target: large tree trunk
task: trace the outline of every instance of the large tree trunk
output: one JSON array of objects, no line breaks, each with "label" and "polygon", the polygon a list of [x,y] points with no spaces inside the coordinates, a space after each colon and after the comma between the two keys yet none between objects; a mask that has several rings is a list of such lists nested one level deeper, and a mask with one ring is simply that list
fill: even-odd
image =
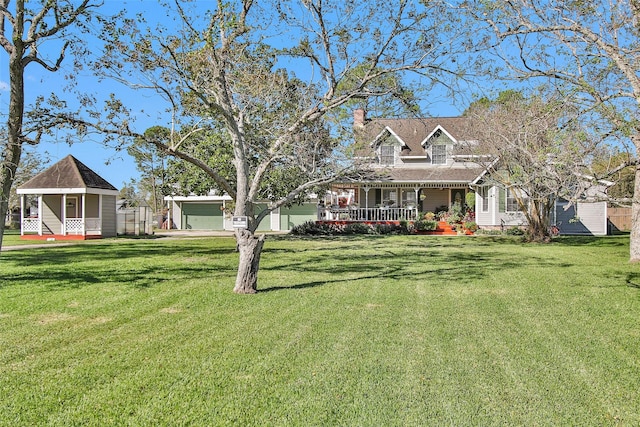
[{"label": "large tree trunk", "polygon": [[11,136],[7,142],[7,145],[2,155],[0,167],[2,169],[0,172],[0,190],[2,190],[0,204],[0,250],[1,252],[5,226],[5,222],[7,213],[11,187],[12,187],[17,167],[19,163],[21,155],[21,149],[20,145],[13,142]]},{"label": "large tree trunk", "polygon": [[[526,235],[528,241],[541,243],[550,241],[549,229],[550,211],[549,205],[547,202],[538,200],[532,200],[528,212],[527,217],[528,225]],[[525,206],[523,209],[527,209]]]},{"label": "large tree trunk", "polygon": [[10,191],[14,181],[17,168],[19,164],[22,151],[22,130],[24,110],[24,80],[23,73],[24,71],[21,59],[22,45],[20,41],[16,41],[16,47],[11,55],[9,63],[10,81],[10,89],[9,112],[7,123],[7,137],[0,161],[0,199],[0,252],[1,250],[5,227],[5,221],[9,203]]},{"label": "large tree trunk", "polygon": [[[630,245],[630,262],[640,262],[640,165],[636,165],[635,176],[634,192],[632,200],[632,217],[631,222]],[[637,143],[635,147],[639,147]]]},{"label": "large tree trunk", "polygon": [[546,243],[550,241],[548,226],[542,221],[537,217],[534,221],[530,222],[528,226],[526,235],[528,240],[532,242],[542,243]]},{"label": "large tree trunk", "polygon": [[241,294],[252,294],[257,293],[258,275],[261,252],[264,244],[265,234],[257,237],[254,233],[244,229],[238,229],[235,234],[239,253],[239,263],[234,292]]}]

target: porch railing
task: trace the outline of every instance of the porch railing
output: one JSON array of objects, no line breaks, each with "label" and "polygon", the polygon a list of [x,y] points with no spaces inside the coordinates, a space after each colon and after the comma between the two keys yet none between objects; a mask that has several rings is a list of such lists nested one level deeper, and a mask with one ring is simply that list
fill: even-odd
[{"label": "porch railing", "polygon": [[99,218],[86,218],[85,221],[86,226],[85,230],[86,234],[101,234],[101,219]]},{"label": "porch railing", "polygon": [[40,231],[40,219],[38,218],[23,218],[22,221],[22,232],[36,233]]},{"label": "porch railing", "polygon": [[83,234],[84,230],[84,222],[82,218],[67,218],[65,221],[65,229],[67,234]]},{"label": "porch railing", "polygon": [[91,234],[95,235],[101,233],[101,223],[100,218],[67,218],[65,221],[65,228],[68,234]]},{"label": "porch railing", "polygon": [[318,211],[318,220],[331,221],[350,221],[355,222],[378,221],[398,221],[405,220],[410,221],[415,220],[417,216],[417,212],[416,208],[393,208],[389,207],[371,208],[349,207],[340,208],[332,207],[321,207]]},{"label": "porch railing", "polygon": [[[65,226],[66,234],[87,235],[101,235],[101,222],[100,218],[87,218],[83,220],[82,218],[67,218],[65,221]],[[22,218],[22,233],[40,233],[40,225],[41,221],[40,218]]]}]

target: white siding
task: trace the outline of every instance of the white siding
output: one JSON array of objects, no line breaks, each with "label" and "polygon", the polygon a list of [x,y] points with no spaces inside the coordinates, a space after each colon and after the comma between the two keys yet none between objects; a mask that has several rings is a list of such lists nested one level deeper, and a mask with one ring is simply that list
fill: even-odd
[{"label": "white siding", "polygon": [[[476,221],[479,226],[490,227],[504,227],[523,226],[527,224],[524,214],[521,212],[504,212],[506,207],[506,203],[505,199],[500,197],[500,189],[494,186],[487,190],[488,204],[488,212],[481,212],[481,197],[477,196],[476,209]],[[500,213],[501,207],[503,212]]]},{"label": "white siding", "polygon": [[[485,192],[479,191],[479,188],[476,192],[476,204],[475,208],[476,218],[476,223],[481,226],[493,226],[493,212],[492,205],[494,197],[491,189],[487,188]],[[488,208],[486,212],[482,212],[482,203],[485,196],[487,200]]]},{"label": "white siding", "polygon": [[423,189],[421,194],[425,196],[422,206],[422,212],[435,212],[436,208],[444,205],[449,206],[449,189]]},{"label": "white siding", "polygon": [[43,234],[62,234],[62,197],[59,195],[43,195],[42,217],[41,220],[42,222]]},{"label": "white siding", "polygon": [[171,218],[172,224],[169,226],[170,228],[174,226],[178,229],[182,229],[182,202],[172,202],[171,204],[173,208],[171,214]]}]

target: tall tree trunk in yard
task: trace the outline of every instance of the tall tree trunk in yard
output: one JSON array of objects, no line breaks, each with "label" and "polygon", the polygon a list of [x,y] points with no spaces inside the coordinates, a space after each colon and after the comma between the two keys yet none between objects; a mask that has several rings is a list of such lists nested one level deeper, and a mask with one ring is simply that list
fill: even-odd
[{"label": "tall tree trunk in yard", "polygon": [[5,221],[8,210],[9,196],[21,155],[21,148],[20,144],[13,143],[9,137],[2,155],[1,165],[2,169],[0,174],[2,197],[0,204],[0,250],[1,252],[5,226]]},{"label": "tall tree trunk in yard", "polygon": [[[634,195],[632,201],[632,217],[631,222],[630,245],[630,262],[640,262],[640,165],[635,165],[635,172]],[[640,141],[636,141],[640,138],[640,134],[634,142],[636,147],[640,148]]]},{"label": "tall tree trunk in yard", "polygon": [[[16,0],[13,15],[9,10],[9,0],[0,0],[0,46],[9,56],[9,75],[10,85],[9,106],[7,120],[7,138],[3,145],[0,161],[0,244],[0,251],[4,232],[4,223],[8,207],[9,196],[22,155],[22,147],[23,143],[37,144],[44,130],[57,126],[54,122],[36,126],[30,121],[31,132],[25,130],[24,124],[25,114],[25,98],[24,75],[27,66],[33,62],[51,73],[58,71],[63,60],[68,46],[73,42],[82,43],[82,37],[65,32],[66,28],[89,16],[90,9],[100,6],[96,4],[89,4],[90,0],[83,0],[79,2],[61,2],[50,0],[39,2],[31,2],[24,0]],[[40,57],[39,50],[46,51],[43,46],[49,40],[63,42],[57,57],[50,61],[47,55]],[[33,10],[34,3],[40,3],[40,10]]]},{"label": "tall tree trunk in yard", "polygon": [[245,229],[238,229],[235,234],[239,253],[239,263],[234,292],[241,294],[253,294],[257,292],[258,274],[261,252],[264,244],[265,234],[256,237],[254,233]]},{"label": "tall tree trunk in yard", "polygon": [[0,202],[0,251],[4,234],[6,214],[8,210],[8,206],[11,188],[13,184],[17,168],[19,164],[22,151],[22,133],[24,105],[24,86],[22,56],[24,51],[21,41],[18,39],[15,43],[13,51],[10,56],[9,64],[11,80],[10,84],[9,117],[7,121],[7,139],[3,148],[2,157],[0,161],[0,187],[2,192],[2,196]]},{"label": "tall tree trunk in yard", "polygon": [[527,235],[528,239],[533,242],[546,242],[550,241],[549,229],[551,208],[551,204],[545,200],[532,200],[530,209],[531,209],[527,219],[529,224],[528,226]]}]

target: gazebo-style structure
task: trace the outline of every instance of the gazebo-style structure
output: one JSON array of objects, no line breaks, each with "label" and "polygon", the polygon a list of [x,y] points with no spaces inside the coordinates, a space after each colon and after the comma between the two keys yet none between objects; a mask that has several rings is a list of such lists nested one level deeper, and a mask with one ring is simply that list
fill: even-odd
[{"label": "gazebo-style structure", "polygon": [[116,202],[119,191],[96,173],[73,156],[69,155],[60,161],[25,183],[17,189],[21,204],[21,236],[25,239],[83,240],[92,238],[113,237],[117,235]]}]

